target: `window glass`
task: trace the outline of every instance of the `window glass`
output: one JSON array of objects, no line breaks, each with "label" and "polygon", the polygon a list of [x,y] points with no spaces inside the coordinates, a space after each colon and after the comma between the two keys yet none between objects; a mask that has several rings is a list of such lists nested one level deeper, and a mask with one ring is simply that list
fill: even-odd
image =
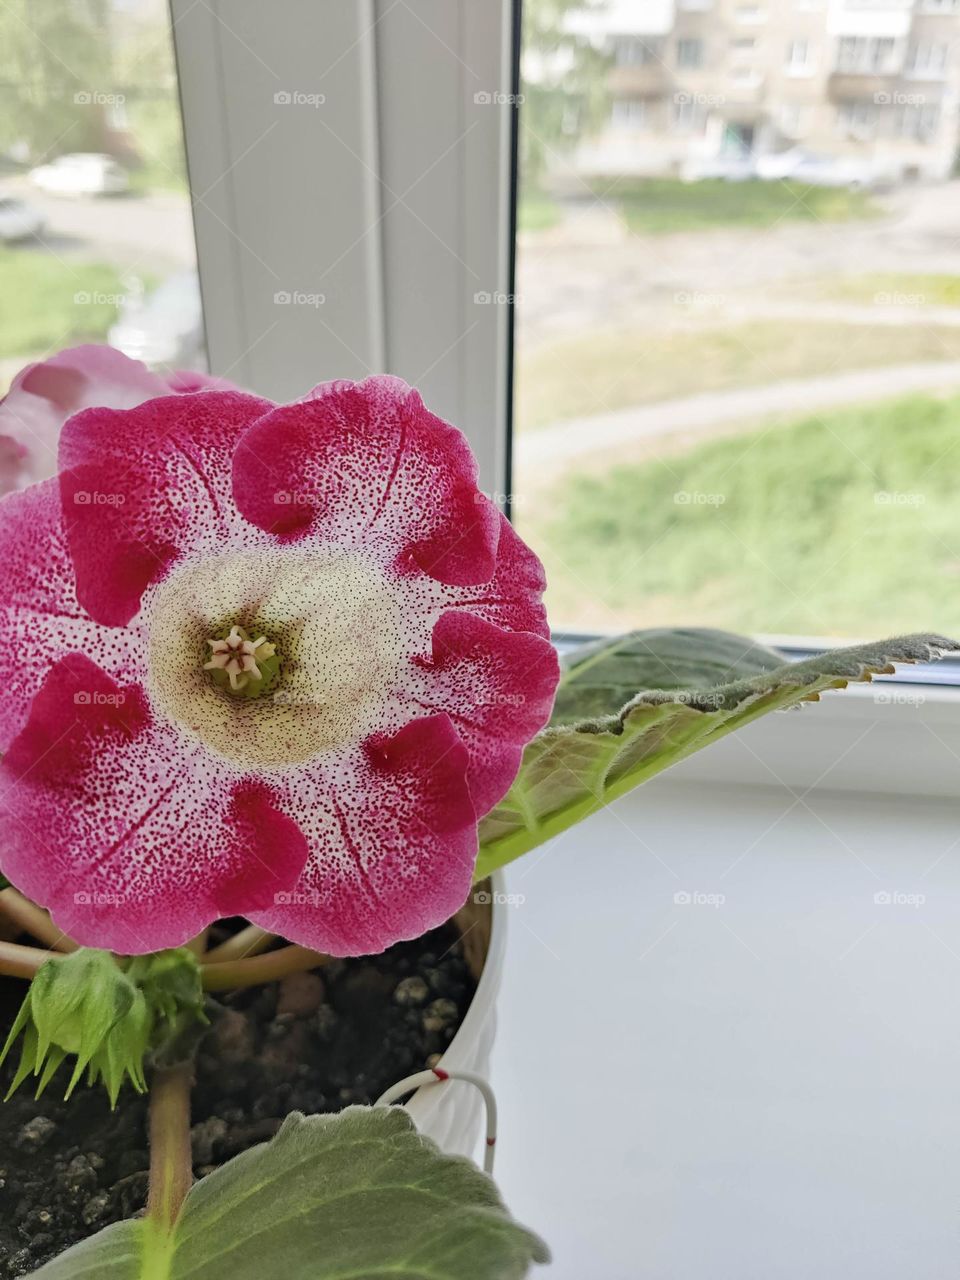
[{"label": "window glass", "polygon": [[[525,0],[520,154],[513,511],[519,530],[544,552],[554,625],[579,630],[689,623],[781,636],[852,638],[901,629],[960,627],[960,511],[956,499],[960,467],[960,186],[954,175],[960,130],[960,17],[954,4],[878,6],[607,3]],[[730,18],[763,24],[740,36]]]},{"label": "window glass", "polygon": [[0,8],[0,298],[0,392],[23,364],[79,342],[107,341],[156,368],[205,368],[203,329],[168,6],[161,0],[7,0]]}]

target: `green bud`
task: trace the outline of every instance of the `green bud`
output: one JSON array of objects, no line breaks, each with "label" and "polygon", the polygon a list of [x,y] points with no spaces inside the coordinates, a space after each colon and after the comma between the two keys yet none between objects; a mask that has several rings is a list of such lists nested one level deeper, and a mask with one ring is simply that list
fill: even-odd
[{"label": "green bud", "polygon": [[1,1065],[16,1040],[22,1035],[21,1059],[7,1097],[31,1074],[38,1079],[36,1092],[39,1097],[65,1059],[76,1058],[64,1097],[69,1097],[86,1072],[89,1085],[101,1080],[114,1107],[125,1078],[140,1092],[146,1091],[144,1064],[148,1054],[167,1050],[174,1037],[182,1037],[185,1028],[206,1022],[198,962],[192,952],[183,948],[120,961],[109,952],[83,947],[72,954],[48,959],[37,972],[0,1055]]}]

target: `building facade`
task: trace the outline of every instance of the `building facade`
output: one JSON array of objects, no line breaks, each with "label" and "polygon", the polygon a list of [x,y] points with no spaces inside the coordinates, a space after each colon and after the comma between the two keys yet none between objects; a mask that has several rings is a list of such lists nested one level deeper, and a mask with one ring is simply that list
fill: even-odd
[{"label": "building facade", "polygon": [[610,0],[606,5],[580,11],[570,19],[572,30],[608,54],[611,108],[606,124],[597,135],[581,142],[572,159],[577,173],[595,176],[673,174],[686,177],[737,176],[737,166],[771,177],[790,176],[790,164],[802,156],[813,180],[848,182],[943,180],[952,173],[957,151],[960,96],[960,0],[645,0]]}]

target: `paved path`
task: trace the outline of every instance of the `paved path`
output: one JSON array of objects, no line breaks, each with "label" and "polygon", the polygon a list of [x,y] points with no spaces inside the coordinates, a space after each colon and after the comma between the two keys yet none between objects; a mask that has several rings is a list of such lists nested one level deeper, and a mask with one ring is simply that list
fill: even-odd
[{"label": "paved path", "polygon": [[579,462],[645,440],[691,432],[708,432],[725,423],[754,421],[784,415],[790,422],[816,410],[887,399],[902,394],[960,389],[960,361],[942,361],[883,367],[725,391],[714,391],[562,422],[550,427],[517,434],[514,446],[520,484],[528,488],[571,468]]}]

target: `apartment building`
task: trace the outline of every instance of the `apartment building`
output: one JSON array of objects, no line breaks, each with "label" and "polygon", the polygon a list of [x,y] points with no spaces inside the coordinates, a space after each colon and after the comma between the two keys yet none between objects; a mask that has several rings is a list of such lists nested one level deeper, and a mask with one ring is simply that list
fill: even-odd
[{"label": "apartment building", "polygon": [[571,161],[581,175],[678,174],[683,176],[736,175],[738,165],[777,176],[778,157],[801,155],[838,181],[940,181],[951,174],[957,152],[960,97],[960,0],[609,0],[605,5],[576,12],[570,26],[609,55],[610,114],[599,135],[581,141]]}]

